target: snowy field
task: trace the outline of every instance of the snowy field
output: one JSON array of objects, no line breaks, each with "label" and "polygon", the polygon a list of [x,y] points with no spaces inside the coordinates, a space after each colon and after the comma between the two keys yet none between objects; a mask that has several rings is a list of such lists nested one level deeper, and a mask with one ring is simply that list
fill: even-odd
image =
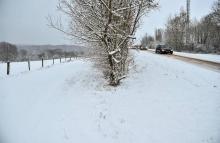
[{"label": "snowy field", "polygon": [[[25,62],[12,62],[10,65],[10,74],[11,76],[15,76],[29,72],[28,66],[28,62],[27,61]],[[30,61],[31,67],[31,71],[40,70],[42,67],[42,62],[40,61]],[[8,76],[6,74],[7,72],[7,64],[5,63],[0,63],[0,79]],[[53,60],[44,60],[44,67],[48,68],[49,67],[53,65]],[[60,59],[55,59],[54,61],[54,65],[59,64],[60,64]],[[61,62],[65,62],[65,59],[62,59]],[[68,58],[67,60],[69,60]]]},{"label": "snowy field", "polygon": [[[212,71],[177,60],[170,58],[146,52],[138,52],[132,51],[135,58],[135,64],[131,70],[128,78],[124,80],[120,87],[116,88],[108,86],[106,81],[101,76],[102,74],[94,68],[92,62],[85,60],[75,60],[71,62],[59,64],[46,68],[34,70],[33,71],[2,78],[0,78],[0,143],[220,143],[220,73]],[[14,71],[22,69],[20,64]]]},{"label": "snowy field", "polygon": [[192,58],[197,59],[208,61],[215,62],[216,63],[220,63],[220,55],[208,54],[194,54],[190,53],[178,52],[174,52],[174,55],[179,55],[180,56]]}]

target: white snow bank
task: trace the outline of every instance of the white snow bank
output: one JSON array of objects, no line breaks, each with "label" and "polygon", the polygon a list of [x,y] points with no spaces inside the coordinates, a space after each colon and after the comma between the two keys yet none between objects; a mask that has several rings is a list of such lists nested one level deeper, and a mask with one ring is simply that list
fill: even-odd
[{"label": "white snow bank", "polygon": [[68,63],[55,65],[49,68],[26,73],[6,78],[0,79],[0,142],[3,143],[220,143],[220,73],[205,69],[170,58],[146,52],[134,52],[135,64],[130,72],[130,76],[124,80],[120,87],[114,88],[108,86],[101,76],[102,74],[94,68],[92,63],[88,61],[78,60]]},{"label": "white snow bank", "polygon": [[207,61],[215,62],[216,63],[220,63],[220,55],[208,54],[194,54],[190,53],[178,52],[174,52],[174,56],[175,55],[186,57],[197,59]]}]

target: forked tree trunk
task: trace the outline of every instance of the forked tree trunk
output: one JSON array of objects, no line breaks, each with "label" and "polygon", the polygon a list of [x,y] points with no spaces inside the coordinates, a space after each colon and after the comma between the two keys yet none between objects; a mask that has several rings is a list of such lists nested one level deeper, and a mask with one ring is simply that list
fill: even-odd
[{"label": "forked tree trunk", "polygon": [[119,81],[116,70],[115,69],[115,63],[114,63],[112,55],[109,55],[108,57],[110,68],[110,78],[109,76],[110,81],[110,85],[115,86],[117,86],[119,83]]}]

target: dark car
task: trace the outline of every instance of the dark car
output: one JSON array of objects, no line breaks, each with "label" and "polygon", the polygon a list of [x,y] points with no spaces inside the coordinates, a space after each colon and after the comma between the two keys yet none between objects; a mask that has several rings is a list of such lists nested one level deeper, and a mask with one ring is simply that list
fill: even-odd
[{"label": "dark car", "polygon": [[157,45],[156,48],[155,52],[161,54],[173,54],[173,50],[169,47],[165,45]]}]

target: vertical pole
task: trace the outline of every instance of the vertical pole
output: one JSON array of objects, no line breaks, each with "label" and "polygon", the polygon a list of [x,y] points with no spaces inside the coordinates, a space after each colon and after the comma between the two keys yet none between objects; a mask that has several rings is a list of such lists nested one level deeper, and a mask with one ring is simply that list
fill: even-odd
[{"label": "vertical pole", "polygon": [[188,45],[190,41],[190,32],[189,34],[190,30],[189,32],[190,25],[189,27],[190,21],[190,0],[187,0],[187,18],[186,22],[187,20],[186,29],[186,45]]},{"label": "vertical pole", "polygon": [[60,58],[60,64],[61,62],[61,56]]},{"label": "vertical pole", "polygon": [[70,55],[70,62],[72,58]]},{"label": "vertical pole", "polygon": [[54,64],[54,57],[53,59],[53,66]]},{"label": "vertical pole", "polygon": [[6,47],[7,45],[7,55],[6,53],[7,57],[6,56],[7,60],[6,58],[7,63],[9,60],[9,45],[7,43]]},{"label": "vertical pole", "polygon": [[44,66],[44,59],[42,57],[42,69]]},{"label": "vertical pole", "polygon": [[30,59],[28,57],[28,66],[29,72],[31,68],[30,65]]},{"label": "vertical pole", "polygon": [[10,73],[10,62],[7,62],[7,75],[11,74]]}]

